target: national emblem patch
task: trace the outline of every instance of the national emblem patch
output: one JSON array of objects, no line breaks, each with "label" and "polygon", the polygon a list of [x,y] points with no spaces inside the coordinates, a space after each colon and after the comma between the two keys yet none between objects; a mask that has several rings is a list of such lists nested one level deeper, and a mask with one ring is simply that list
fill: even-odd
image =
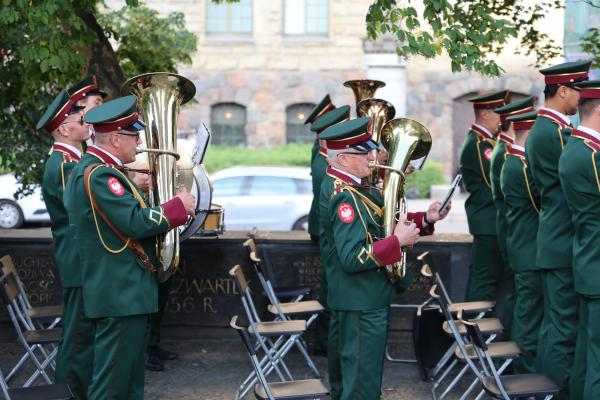
[{"label": "national emblem patch", "polygon": [[338,214],[342,222],[347,223],[351,223],[354,219],[354,212],[353,208],[350,204],[345,202],[345,203],[340,204],[338,208]]},{"label": "national emblem patch", "polygon": [[111,192],[116,195],[121,196],[124,194],[124,188],[119,180],[115,177],[110,177],[108,180],[108,186]]},{"label": "national emblem patch", "polygon": [[488,147],[485,151],[484,149],[484,155],[487,160],[491,160],[492,154],[493,149],[489,148]]}]

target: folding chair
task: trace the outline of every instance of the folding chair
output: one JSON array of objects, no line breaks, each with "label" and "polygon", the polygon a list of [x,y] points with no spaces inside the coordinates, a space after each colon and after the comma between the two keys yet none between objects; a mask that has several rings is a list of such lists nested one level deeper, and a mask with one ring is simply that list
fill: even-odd
[{"label": "folding chair", "polygon": [[32,307],[23,284],[19,277],[13,261],[9,254],[0,258],[0,263],[2,267],[2,271],[4,275],[11,273],[13,273],[19,288],[21,292],[18,299],[22,309],[28,310],[23,316],[29,325],[29,329],[44,328],[42,321],[49,320],[53,320],[47,328],[54,328],[60,321],[63,314],[63,305],[56,305],[36,307]]},{"label": "folding chair", "polygon": [[[62,330],[57,328],[49,329],[32,329],[24,316],[27,310],[22,308],[18,300],[21,292],[13,273],[9,273],[0,277],[0,290],[7,310],[14,328],[15,328],[20,344],[25,348],[26,352],[21,359],[6,378],[7,382],[24,363],[27,359],[31,359],[36,367],[36,371],[29,378],[23,386],[28,387],[41,375],[48,384],[53,383],[45,371],[48,367],[52,368],[57,352],[56,346],[49,354],[42,346],[51,345],[55,345],[58,343]],[[42,360],[39,359],[34,350],[40,350]]]},{"label": "folding chair", "polygon": [[0,385],[3,395],[6,400],[37,400],[41,399],[48,400],[70,400],[75,398],[67,384],[57,384],[45,385],[23,388],[17,388],[9,389],[1,369],[0,368]]},{"label": "folding chair", "polygon": [[243,243],[249,252],[249,256],[253,264],[258,263],[261,271],[256,270],[262,285],[264,291],[264,295],[268,296],[267,290],[265,288],[265,282],[268,282],[275,297],[280,301],[296,302],[299,301],[311,292],[311,288],[307,286],[278,286],[272,284],[272,279],[268,277],[268,274],[264,273],[260,263],[261,261],[258,255],[259,253],[255,242],[253,238],[253,234],[249,234],[250,238]]},{"label": "folding chair", "polygon": [[[252,348],[256,351],[262,349],[265,355],[259,363],[266,377],[274,370],[282,381],[294,379],[283,359],[294,345],[298,348],[316,377],[319,377],[319,373],[314,363],[298,339],[306,330],[306,320],[291,320],[262,322],[253,301],[251,292],[240,266],[236,265],[229,272],[237,287],[247,318],[250,323],[248,330],[256,339],[256,345]],[[253,371],[240,386],[236,394],[236,399],[242,398],[253,386],[257,381],[257,374]],[[271,339],[275,337],[275,343]]]},{"label": "folding chair", "polygon": [[247,329],[237,325],[237,315],[230,320],[230,326],[237,331],[249,355],[256,375],[259,383],[254,388],[256,398],[262,400],[267,399],[272,400],[283,399],[287,400],[296,399],[319,399],[329,395],[329,391],[322,383],[319,379],[298,380],[270,383],[267,380],[250,339]]},{"label": "folding chair", "polygon": [[490,347],[483,338],[483,335],[478,325],[474,322],[461,320],[462,323],[473,345],[473,351],[477,358],[481,366],[482,373],[479,378],[485,392],[493,398],[498,399],[508,400],[520,398],[538,397],[545,396],[544,400],[549,400],[559,391],[559,387],[549,378],[544,374],[533,373],[512,375],[500,376],[500,372],[496,368],[491,353]]},{"label": "folding chair", "polygon": [[[438,302],[440,309],[446,320],[444,323],[444,330],[455,339],[455,344],[454,359],[443,373],[435,380],[431,390],[434,399],[442,399],[449,394],[452,389],[456,386],[469,369],[474,373],[476,377],[469,387],[463,393],[461,400],[466,398],[476,386],[479,378],[482,372],[474,363],[476,356],[473,352],[473,345],[464,339],[467,337],[464,325],[461,321],[456,321],[451,313],[443,295],[436,294],[437,286],[433,285],[430,291],[430,295]],[[520,355],[521,351],[515,342],[492,342],[496,335],[502,332],[503,328],[499,320],[493,318],[489,319],[470,320],[475,324],[488,336],[488,340],[491,357],[496,361],[502,362],[499,372],[503,372],[508,366],[514,358]],[[441,384],[444,379],[449,373],[459,362],[466,364],[446,387],[443,393],[438,397],[436,394],[436,390]],[[459,310],[457,314],[462,318],[462,310]],[[483,397],[483,390],[477,398]]]}]

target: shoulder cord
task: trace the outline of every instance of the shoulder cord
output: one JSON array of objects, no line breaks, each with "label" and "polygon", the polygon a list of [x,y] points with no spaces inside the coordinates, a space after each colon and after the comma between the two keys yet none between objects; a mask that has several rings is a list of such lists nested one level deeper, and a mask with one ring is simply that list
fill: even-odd
[{"label": "shoulder cord", "polygon": [[479,140],[476,144],[479,163],[482,175],[483,178],[486,185],[491,189],[491,185],[485,173],[485,170],[483,166],[483,162],[482,160],[480,148],[479,143],[480,143]]},{"label": "shoulder cord", "polygon": [[541,213],[540,212],[535,202],[530,188],[530,184],[527,175],[526,171],[527,165],[522,161],[523,166],[522,170],[524,179],[525,179],[526,186],[528,193],[529,198],[532,205],[537,214]]}]

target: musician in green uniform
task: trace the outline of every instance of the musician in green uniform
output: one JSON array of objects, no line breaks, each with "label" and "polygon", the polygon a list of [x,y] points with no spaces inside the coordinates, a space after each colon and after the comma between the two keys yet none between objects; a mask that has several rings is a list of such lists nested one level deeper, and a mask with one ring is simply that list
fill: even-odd
[{"label": "musician in green uniform", "polygon": [[535,361],[537,356],[539,332],[543,317],[543,300],[540,271],[536,266],[536,242],[539,213],[539,197],[525,159],[524,147],[528,133],[536,117],[535,110],[507,117],[508,130],[514,134],[514,143],[507,148],[506,160],[501,171],[500,183],[506,209],[507,233],[506,237],[508,260],[514,273],[515,287],[515,306],[511,337],[522,350],[522,355],[512,363],[517,373],[530,373],[536,371]]},{"label": "musician in green uniform", "polygon": [[[319,103],[307,118],[306,122],[311,122],[311,131],[315,132],[317,138],[313,147],[311,166],[312,187],[313,191],[313,198],[309,215],[309,233],[312,240],[318,243],[319,234],[318,215],[319,209],[318,202],[322,181],[326,171],[327,166],[325,141],[319,139],[319,134],[328,127],[335,124],[348,119],[350,114],[350,107],[346,105],[338,108],[333,107],[328,94],[324,99]],[[327,282],[323,267],[321,273],[321,281],[319,289],[319,300],[325,310],[317,319],[315,344],[314,353],[321,355],[326,355],[327,351],[327,340],[329,320],[329,309],[327,305]],[[313,151],[317,144],[319,146],[317,152]]]},{"label": "musician in green uniform", "polygon": [[465,204],[469,230],[473,236],[472,257],[467,285],[466,301],[494,300],[496,296],[496,291],[505,269],[497,239],[496,222],[496,210],[492,196],[492,189],[490,177],[490,163],[501,117],[494,111],[505,104],[509,91],[500,91],[469,99],[474,105],[475,121],[468,132],[460,153],[460,170],[463,177],[463,181],[469,194]]},{"label": "musician in green uniform", "polygon": [[95,75],[91,75],[84,78],[68,89],[67,90],[72,100],[76,105],[84,107],[83,111],[84,115],[88,111],[97,106],[102,104],[104,99],[108,95],[104,91],[100,90]]},{"label": "musician in green uniform", "polygon": [[589,81],[576,85],[580,89],[579,114],[581,123],[572,133],[560,157],[558,168],[561,186],[572,215],[572,221],[574,225],[574,234],[572,250],[573,259],[574,286],[579,298],[579,323],[574,361],[570,381],[570,399],[577,400],[600,399],[600,340],[600,264],[600,97],[600,81]]},{"label": "musician in green uniform", "polygon": [[533,97],[531,96],[524,99],[512,102],[495,110],[500,117],[500,128],[494,148],[492,152],[490,164],[490,180],[493,200],[496,208],[496,233],[499,247],[503,263],[505,267],[503,279],[505,289],[504,308],[502,321],[505,331],[506,340],[509,340],[511,336],[513,315],[515,303],[514,282],[514,270],[510,267],[507,252],[507,245],[506,241],[507,233],[506,207],[501,189],[500,176],[501,172],[507,153],[507,148],[514,142],[514,138],[509,132],[509,128],[512,124],[506,120],[508,117],[529,111],[533,111]]},{"label": "musician in green uniform", "polygon": [[89,138],[88,125],[83,122],[82,107],[76,105],[63,89],[50,105],[37,124],[36,129],[43,129],[52,134],[54,142],[51,154],[46,162],[42,186],[42,194],[50,217],[53,242],[53,259],[58,270],[63,292],[64,310],[62,320],[62,333],[59,343],[56,361],[55,382],[68,384],[78,399],[87,399],[87,390],[91,376],[93,336],[93,326],[83,313],[81,272],[78,255],[69,232],[69,222],[63,199],[64,189],[71,171],[81,157],[81,142]]},{"label": "musician in green uniform", "polygon": [[371,139],[370,118],[358,118],[328,128],[319,135],[326,143],[329,166],[321,188],[320,199],[320,246],[328,282],[328,302],[331,312],[328,349],[330,386],[332,399],[358,399],[371,400],[380,398],[382,372],[388,327],[389,305],[395,289],[388,279],[383,267],[401,260],[401,246],[415,243],[420,234],[432,234],[433,223],[444,217],[438,212],[440,203],[435,201],[427,213],[415,213],[401,218],[392,235],[384,237],[382,215],[383,200],[377,188],[370,186],[366,178],[370,174],[369,163],[375,159],[372,150],[380,146]]},{"label": "musician in green uniform", "polygon": [[159,206],[149,207],[139,189],[123,169],[123,164],[135,161],[136,147],[140,143],[139,130],[145,126],[138,120],[135,96],[128,96],[108,102],[89,111],[85,116],[85,121],[94,126],[96,141],[72,172],[64,196],[73,235],[72,242],[77,244],[82,272],[85,315],[93,319],[95,330],[93,376],[89,391],[89,399],[143,399],[145,349],[149,314],[157,311],[157,282],[153,272],[158,268],[155,250],[155,236],[185,223],[189,214],[194,213],[195,198],[184,190],[175,197]]},{"label": "musician in green uniform", "polygon": [[539,343],[541,347],[538,351],[538,361],[540,370],[552,378],[561,388],[560,397],[567,397],[569,376],[575,346],[577,321],[577,297],[574,289],[572,263],[572,247],[574,231],[571,221],[571,214],[559,181],[558,170],[559,157],[570,135],[570,121],[567,115],[574,115],[577,111],[579,92],[574,86],[576,82],[587,80],[590,62],[568,62],[539,71],[545,76],[545,106],[538,110],[538,116],[530,132],[525,146],[527,162],[540,195],[540,214],[537,241],[536,265],[542,270],[542,282],[544,294],[544,320],[541,330]]}]

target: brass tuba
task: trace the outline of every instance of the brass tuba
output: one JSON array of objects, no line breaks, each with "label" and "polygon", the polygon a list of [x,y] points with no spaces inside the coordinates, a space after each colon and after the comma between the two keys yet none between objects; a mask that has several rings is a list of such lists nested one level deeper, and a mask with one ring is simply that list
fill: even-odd
[{"label": "brass tuba", "polygon": [[[370,117],[372,125],[372,139],[381,144],[381,132],[385,123],[392,119],[395,115],[395,107],[389,102],[385,100],[373,98],[369,98],[361,101],[357,105],[357,113],[358,117]],[[371,172],[370,180],[373,184],[377,184],[380,180],[378,169]],[[377,149],[372,151],[377,152]]]},{"label": "brass tuba", "polygon": [[356,101],[357,105],[363,100],[373,97],[377,89],[385,86],[384,82],[377,80],[371,80],[365,79],[363,80],[350,80],[343,83],[344,86],[352,89],[355,96]]},{"label": "brass tuba", "polygon": [[[411,119],[405,118],[391,120],[384,125],[382,132],[382,142],[388,153],[387,165],[378,167],[386,169],[383,188],[384,211],[383,220],[385,237],[393,234],[397,213],[406,214],[407,210],[406,201],[404,193],[405,175],[405,170],[409,162],[426,156],[431,149],[432,139],[428,130],[421,124]],[[403,247],[402,258],[400,262],[386,266],[388,277],[393,284],[404,277],[406,272],[406,252],[410,247]]]},{"label": "brass tuba", "polygon": [[[134,77],[125,82],[121,88],[122,94],[132,94],[137,96],[140,109],[146,124],[145,135],[147,149],[140,150],[148,153],[151,182],[149,193],[149,201],[152,206],[156,206],[173,198],[180,186],[185,186],[190,192],[194,183],[194,177],[188,170],[188,163],[185,159],[181,161],[183,167],[178,175],[177,161],[181,158],[177,151],[176,119],[179,107],[193,98],[196,91],[194,84],[188,79],[172,73],[161,72],[144,74]],[[164,281],[176,271],[179,261],[179,232],[176,228],[157,237],[156,252],[158,259],[157,277],[160,281]]]}]

